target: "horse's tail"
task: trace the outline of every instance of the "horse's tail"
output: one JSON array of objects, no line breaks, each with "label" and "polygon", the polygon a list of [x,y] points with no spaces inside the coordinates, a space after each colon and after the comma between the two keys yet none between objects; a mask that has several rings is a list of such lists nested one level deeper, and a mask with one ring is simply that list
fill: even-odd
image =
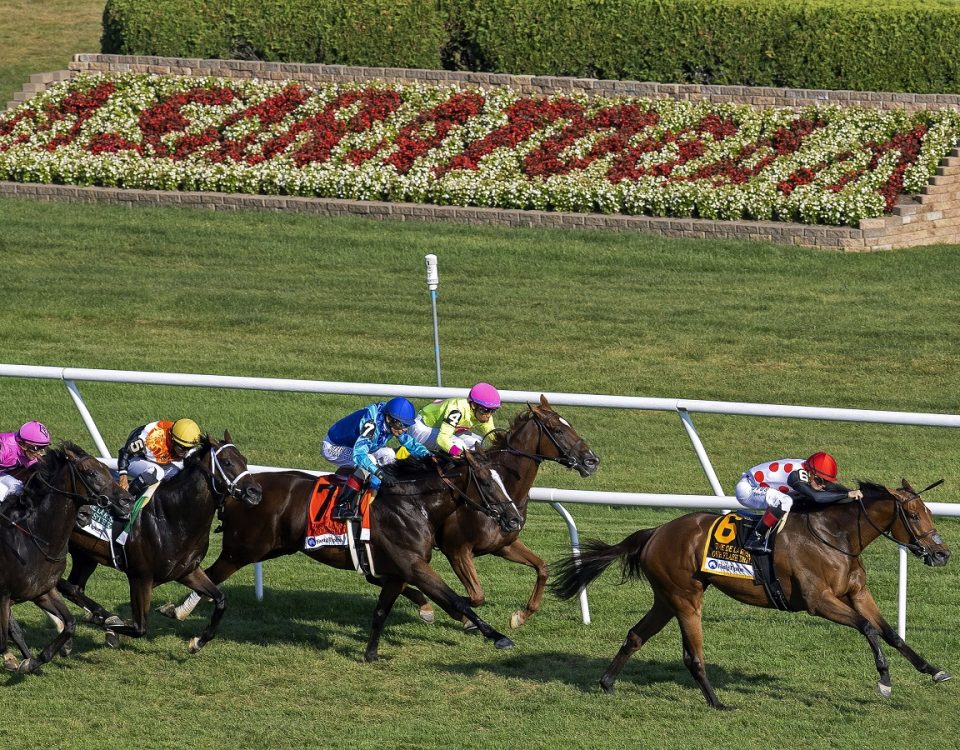
[{"label": "horse's tail", "polygon": [[655,529],[640,529],[626,538],[618,544],[610,545],[598,540],[587,541],[580,549],[579,555],[572,555],[551,566],[551,570],[555,572],[550,585],[551,593],[562,599],[569,599],[575,596],[593,581],[616,560],[622,559],[621,568],[622,581],[643,576],[640,560],[640,554]]}]

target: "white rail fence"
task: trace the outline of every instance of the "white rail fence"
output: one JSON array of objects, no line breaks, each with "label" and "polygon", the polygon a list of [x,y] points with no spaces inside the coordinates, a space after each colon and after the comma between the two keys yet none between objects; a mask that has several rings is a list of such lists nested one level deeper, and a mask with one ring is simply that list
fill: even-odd
[{"label": "white rail fence", "polygon": [[[530,500],[548,503],[566,520],[574,553],[579,547],[578,532],[573,518],[561,502],[642,507],[668,507],[690,509],[727,509],[739,506],[734,497],[725,495],[692,419],[693,413],[822,420],[951,428],[960,428],[960,415],[762,404],[735,402],[544,392],[552,405],[662,411],[677,413],[714,495],[696,495],[587,491],[534,487],[530,493]],[[191,374],[183,374],[7,364],[0,364],[0,376],[62,381],[103,459],[110,463],[113,457],[76,385],[78,381],[141,385],[158,385],[381,397],[404,396],[409,398],[434,399],[462,395],[464,389],[459,388]],[[898,630],[902,638],[906,628],[907,550],[899,547]],[[501,395],[503,402],[521,404],[539,401],[540,391],[503,391]],[[960,516],[960,503],[926,503],[934,515]],[[583,622],[590,623],[588,597],[584,591],[580,598]],[[255,575],[258,600],[263,596],[262,567],[258,562]],[[278,467],[251,466],[256,470],[272,470]]]}]

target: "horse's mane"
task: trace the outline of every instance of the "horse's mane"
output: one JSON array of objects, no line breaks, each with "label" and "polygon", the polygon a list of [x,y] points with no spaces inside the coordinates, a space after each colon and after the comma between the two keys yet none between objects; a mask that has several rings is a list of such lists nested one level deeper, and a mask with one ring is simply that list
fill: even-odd
[{"label": "horse's mane", "polygon": [[211,447],[211,439],[209,435],[204,433],[200,437],[197,447],[191,450],[189,454],[184,460],[184,466],[190,463],[194,463],[203,459]]},{"label": "horse's mane", "polygon": [[498,429],[493,440],[483,449],[490,452],[507,449],[507,438],[513,434],[527,421],[531,418],[532,410],[528,408],[519,412],[514,418],[507,429]]},{"label": "horse's mane", "polygon": [[438,472],[433,457],[428,456],[424,457],[411,457],[382,467],[385,482],[402,482],[421,481],[431,476],[438,477]]},{"label": "horse's mane", "polygon": [[8,512],[18,509],[25,510],[31,508],[49,492],[48,488],[53,482],[57,473],[68,460],[67,451],[86,458],[89,454],[76,444],[65,439],[56,447],[49,447],[45,454],[35,466],[35,472],[25,479],[23,489],[8,505]]},{"label": "horse's mane", "polygon": [[872,500],[892,497],[893,495],[891,491],[887,486],[874,482],[866,480],[857,480],[859,488],[863,494],[865,500]]}]

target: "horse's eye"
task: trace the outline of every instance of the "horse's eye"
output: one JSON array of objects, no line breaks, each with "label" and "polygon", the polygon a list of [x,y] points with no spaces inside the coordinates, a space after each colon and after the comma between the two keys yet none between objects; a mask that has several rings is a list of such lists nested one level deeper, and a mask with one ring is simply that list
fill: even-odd
[{"label": "horse's eye", "polygon": [[916,512],[909,512],[909,517],[911,521],[919,521],[920,519],[920,515]]}]

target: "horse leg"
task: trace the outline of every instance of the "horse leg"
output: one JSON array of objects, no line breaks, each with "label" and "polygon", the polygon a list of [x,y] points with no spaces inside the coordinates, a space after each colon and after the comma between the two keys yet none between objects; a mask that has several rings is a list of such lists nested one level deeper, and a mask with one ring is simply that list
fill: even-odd
[{"label": "horse leg", "polygon": [[[418,587],[453,619],[458,620],[465,616],[473,623],[484,637],[493,640],[496,648],[500,649],[513,647],[514,642],[494,629],[471,609],[466,599],[456,594],[424,560],[417,558],[406,569],[405,578]],[[395,562],[399,561],[396,556],[392,556]]]},{"label": "horse leg", "polygon": [[119,619],[115,614],[107,610],[98,603],[85,595],[85,585],[97,566],[97,562],[91,558],[80,554],[73,554],[70,575],[65,579],[61,578],[57,584],[58,591],[69,600],[84,609],[87,614],[87,621],[96,626],[105,627],[108,620],[120,624]]},{"label": "horse leg", "polygon": [[520,540],[515,540],[514,542],[496,551],[495,554],[509,561],[526,565],[535,569],[538,576],[532,593],[525,608],[514,612],[511,618],[511,627],[516,628],[525,623],[540,607],[548,576],[548,568],[546,563],[534,553]]},{"label": "horse leg", "polygon": [[[200,602],[202,595],[193,589],[178,605],[171,603],[164,604],[156,610],[165,616],[182,621],[186,619]],[[213,564],[204,571],[208,581],[217,586],[226,580],[247,563],[237,563],[225,558],[222,553]]]},{"label": "horse leg", "polygon": [[374,662],[378,660],[378,645],[387,618],[397,598],[405,586],[405,582],[397,577],[381,581],[382,588],[375,609],[369,638],[364,657],[366,662]]},{"label": "horse leg", "polygon": [[943,682],[953,678],[951,674],[931,664],[913,650],[890,625],[882,615],[871,593],[867,589],[863,588],[850,597],[852,605],[857,612],[868,620],[878,630],[885,641],[909,661],[918,671],[931,675],[935,683]]},{"label": "horse leg", "polygon": [[124,635],[135,638],[141,638],[147,631],[147,620],[153,587],[152,579],[128,577],[132,615],[131,621],[121,621],[117,624],[107,624],[107,644],[114,649],[119,645],[118,635]]},{"label": "horse leg", "polygon": [[[421,620],[429,624],[434,622],[435,618],[433,608],[421,591],[414,587],[405,584],[402,591],[400,593],[418,607],[418,615]],[[370,576],[366,576],[367,582],[377,586],[382,586],[380,579]]]},{"label": "horse leg", "polygon": [[203,570],[198,567],[179,579],[178,582],[192,589],[197,595],[211,598],[214,603],[214,609],[210,621],[199,637],[193,638],[189,643],[189,653],[196,653],[204,647],[208,642],[214,638],[220,622],[225,612],[226,602],[225,597],[220,589],[210,579]]},{"label": "horse leg", "polygon": [[[8,652],[8,636],[13,620],[11,612],[12,601],[9,594],[0,594],[0,655],[2,655],[4,668],[8,671],[17,672],[21,662],[13,654]],[[25,661],[30,659],[29,652],[25,656]],[[22,631],[19,636],[22,640]]]},{"label": "horse leg", "polygon": [[601,688],[608,693],[613,693],[616,678],[623,668],[630,657],[646,642],[658,633],[674,616],[673,612],[662,602],[657,597],[653,605],[646,615],[630,629],[623,644],[615,657],[602,676],[600,682]]},{"label": "horse leg", "polygon": [[26,643],[22,629],[19,623],[11,613],[9,619],[9,634],[10,638],[19,649],[24,659],[29,659],[31,655],[29,647]]},{"label": "horse leg", "polygon": [[75,629],[75,620],[55,587],[33,600],[35,604],[50,616],[63,624],[62,630],[57,635],[38,655],[37,659],[28,659],[20,665],[19,671],[29,673],[36,672],[42,664],[46,663],[71,640]]},{"label": "horse leg", "polygon": [[875,662],[879,677],[877,685],[877,690],[882,697],[889,698],[892,692],[888,663],[881,649],[879,638],[879,629],[850,605],[837,598],[832,592],[826,591],[813,609],[812,613],[827,620],[856,629],[862,633],[867,640],[874,654]]}]

